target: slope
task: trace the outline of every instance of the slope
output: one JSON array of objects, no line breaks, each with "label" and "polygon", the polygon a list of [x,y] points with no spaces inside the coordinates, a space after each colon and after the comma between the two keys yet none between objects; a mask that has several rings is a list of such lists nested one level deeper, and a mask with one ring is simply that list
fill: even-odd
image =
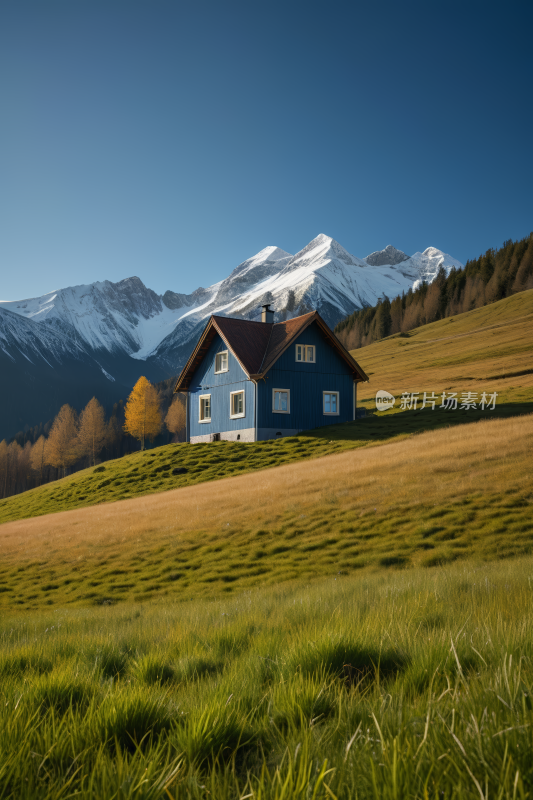
[{"label": "slope", "polygon": [[484,307],[420,327],[405,334],[397,334],[352,352],[363,365],[371,383],[361,386],[360,399],[362,404],[372,407],[376,392],[384,389],[398,397],[403,392],[478,392],[497,392],[499,404],[531,403],[533,383],[533,290],[528,290]]},{"label": "slope", "polygon": [[492,559],[531,552],[533,545],[530,439],[533,434],[533,415],[517,418],[481,421],[477,424],[424,433],[397,443],[348,452],[161,494],[5,524],[0,527],[0,604],[11,609],[75,603],[113,603],[121,601],[215,596],[264,584],[412,565],[430,566],[461,558]]}]

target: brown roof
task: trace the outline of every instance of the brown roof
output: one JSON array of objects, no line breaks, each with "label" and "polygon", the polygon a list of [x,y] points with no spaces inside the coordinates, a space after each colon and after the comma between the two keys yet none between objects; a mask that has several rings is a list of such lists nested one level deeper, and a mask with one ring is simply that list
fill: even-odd
[{"label": "brown roof", "polygon": [[366,381],[368,377],[346,349],[342,345],[316,311],[281,323],[267,323],[236,319],[228,317],[211,316],[192,354],[179,377],[174,391],[188,391],[193,374],[203,359],[217,332],[237,359],[249,378],[257,379],[265,375],[268,371],[296,338],[312,323],[316,322],[326,337],[353,371],[355,380]]},{"label": "brown roof", "polygon": [[276,324],[235,319],[228,317],[213,316],[212,318],[219,333],[231,349],[248,375],[259,373],[271,334],[272,330],[276,328]]}]

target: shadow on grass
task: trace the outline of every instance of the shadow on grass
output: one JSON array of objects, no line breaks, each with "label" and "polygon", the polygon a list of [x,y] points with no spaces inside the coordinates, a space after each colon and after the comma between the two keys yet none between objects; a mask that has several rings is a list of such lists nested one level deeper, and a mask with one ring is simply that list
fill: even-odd
[{"label": "shadow on grass", "polygon": [[523,402],[521,403],[504,403],[497,405],[494,410],[446,410],[436,407],[434,411],[431,408],[401,411],[397,408],[384,412],[372,412],[366,417],[350,422],[318,428],[298,434],[301,438],[316,439],[326,439],[330,442],[362,441],[367,442],[385,441],[403,434],[407,435],[491,419],[500,419],[533,413],[533,402]]},{"label": "shadow on grass", "polygon": [[361,645],[351,642],[337,642],[323,641],[297,648],[292,654],[288,662],[289,673],[299,672],[302,676],[313,677],[322,674],[326,677],[340,679],[347,687],[360,683],[364,678],[391,677],[402,671],[407,667],[409,660],[405,654],[386,649],[382,650]]}]

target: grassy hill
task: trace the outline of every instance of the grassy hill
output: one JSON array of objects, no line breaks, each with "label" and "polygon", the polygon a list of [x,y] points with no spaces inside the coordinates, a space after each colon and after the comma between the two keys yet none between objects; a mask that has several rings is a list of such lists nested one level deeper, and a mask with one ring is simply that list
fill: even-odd
[{"label": "grassy hill", "polygon": [[425,432],[402,440],[346,452],[143,497],[2,524],[1,529],[0,605],[6,610],[78,603],[114,603],[122,601],[218,596],[287,581],[419,565],[438,565],[469,556],[487,560],[531,552],[533,541],[530,440],[533,435],[532,414]]},{"label": "grassy hill", "polygon": [[403,391],[416,392],[469,391],[499,393],[498,403],[517,405],[533,403],[533,290],[528,290],[485,307],[426,325],[404,334],[396,334],[352,353],[360,361],[370,378],[370,383],[360,386],[361,402],[370,406],[378,390],[386,390],[398,397]]},{"label": "grassy hill", "polygon": [[0,797],[12,800],[110,797],[119,800],[331,800],[476,799],[525,800],[532,796],[533,666],[532,612],[533,536],[531,362],[533,292],[376,344],[356,353],[363,366],[374,373],[362,393],[370,408],[376,391],[499,391],[495,412],[393,411],[276,442],[168,446],[112,462],[1,503],[0,560]]}]

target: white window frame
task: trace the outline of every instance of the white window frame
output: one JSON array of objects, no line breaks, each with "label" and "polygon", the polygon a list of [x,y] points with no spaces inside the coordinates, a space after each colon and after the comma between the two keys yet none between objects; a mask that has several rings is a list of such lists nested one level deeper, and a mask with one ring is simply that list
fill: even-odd
[{"label": "white window frame", "polygon": [[[295,349],[295,361],[298,363],[316,363],[316,349],[314,345],[296,344]],[[298,359],[299,348],[303,348],[303,358]],[[312,359],[307,359],[308,353],[308,348],[312,348]]]},{"label": "white window frame", "polygon": [[[212,418],[211,417],[212,411],[211,398],[211,394],[204,394],[199,396],[199,423],[203,424],[204,423],[210,423]],[[202,401],[209,398],[209,402],[210,414],[209,418],[201,419],[202,409]]]},{"label": "white window frame", "polygon": [[[246,413],[245,402],[245,389],[240,389],[242,390],[238,390],[230,392],[230,419],[236,419],[245,417]],[[243,400],[243,409],[242,413],[234,414],[232,413],[233,403],[233,396],[238,394],[242,394]]]},{"label": "white window frame", "polygon": [[[290,414],[290,390],[283,388],[273,388],[272,393],[272,412],[280,414]],[[275,409],[275,392],[283,392],[287,393],[287,409],[286,411]]]},{"label": "white window frame", "polygon": [[[224,373],[229,371],[229,352],[230,351],[226,350],[225,351],[221,351],[216,353],[215,358],[215,374],[219,374]],[[221,369],[217,370],[216,366],[218,357],[223,355],[226,355],[226,365],[225,369]]]},{"label": "white window frame", "polygon": [[[340,413],[340,391],[323,391],[323,414],[329,416],[338,416]],[[337,397],[337,401],[336,405],[338,410],[334,412],[325,410],[325,394],[333,395],[334,393]]]}]

